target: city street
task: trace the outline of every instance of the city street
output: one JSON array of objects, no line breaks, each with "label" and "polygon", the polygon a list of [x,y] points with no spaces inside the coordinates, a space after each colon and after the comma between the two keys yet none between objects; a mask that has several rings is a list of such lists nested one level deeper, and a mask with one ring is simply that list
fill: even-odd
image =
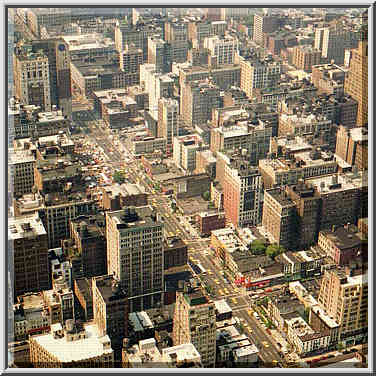
[{"label": "city street", "polygon": [[[209,247],[210,238],[202,239],[191,233],[196,231],[177,214],[172,212],[170,199],[163,194],[151,193],[149,197],[149,203],[157,209],[165,226],[166,236],[180,236],[188,247],[190,264],[200,265],[204,270],[198,276],[210,290],[213,299],[225,299],[233,311],[235,316],[240,318],[245,332],[259,348],[261,357],[268,366],[275,366],[282,360],[277,348],[266,331],[252,315],[250,309],[252,301],[247,292],[230,284],[224,277],[219,264]],[[124,156],[130,157],[130,153],[124,154],[112,143],[117,137],[111,134],[101,121],[95,119],[88,110],[82,119],[78,119],[77,123],[84,128],[89,127],[90,131],[86,136],[89,141],[103,149],[103,153],[113,169],[117,169],[124,165]],[[144,173],[137,159],[132,159],[127,165],[126,171],[131,181],[137,181],[144,186],[147,192],[153,192],[153,188],[147,184]],[[110,143],[109,136],[113,136]]]}]

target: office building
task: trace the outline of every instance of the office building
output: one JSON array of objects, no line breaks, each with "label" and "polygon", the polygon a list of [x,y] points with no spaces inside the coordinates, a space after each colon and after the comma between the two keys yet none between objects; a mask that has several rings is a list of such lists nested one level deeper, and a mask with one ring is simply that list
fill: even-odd
[{"label": "office building", "polygon": [[350,129],[343,126],[340,126],[337,133],[336,155],[348,163],[353,166],[355,165],[360,170],[364,170],[368,168],[368,131],[366,128],[358,127]]},{"label": "office building", "polygon": [[276,31],[278,29],[279,25],[279,21],[278,17],[271,15],[260,15],[256,14],[254,17],[253,34],[253,41],[254,41],[258,44],[263,46],[264,44],[264,37],[266,33],[272,33]]},{"label": "office building", "polygon": [[281,67],[279,63],[275,62],[269,62],[257,60],[252,61],[242,60],[240,63],[241,70],[241,74],[240,87],[247,95],[251,100],[255,95],[255,89],[269,88],[277,86],[279,80],[281,75]]},{"label": "office building", "polygon": [[50,95],[51,105],[57,107],[57,109],[61,111],[64,116],[71,120],[72,118],[72,98],[71,75],[71,56],[68,44],[61,38],[56,39],[36,40],[32,41],[33,50],[37,52],[40,48],[48,58],[48,62],[50,86]]},{"label": "office building", "polygon": [[216,356],[216,320],[215,305],[203,294],[199,288],[193,288],[186,283],[183,291],[177,291],[175,310],[174,315],[173,338],[173,342],[175,346],[187,343],[192,343],[200,354],[203,367],[208,368],[215,366]]},{"label": "office building", "polygon": [[14,71],[15,89],[15,94],[21,104],[28,105],[35,105],[40,107],[44,111],[51,111],[51,98],[50,85],[51,83],[49,69],[49,63],[48,56],[42,51],[34,52],[31,45],[23,45],[23,46],[15,48],[14,55],[14,63],[13,67]]},{"label": "office building", "polygon": [[204,43],[204,48],[209,49],[209,67],[219,67],[223,65],[227,65],[234,64],[234,60],[235,54],[238,49],[238,43],[236,39],[232,37],[228,37],[220,38],[217,36],[205,38]]},{"label": "office building", "polygon": [[322,280],[318,300],[319,304],[323,307],[327,314],[331,317],[340,325],[339,330],[339,341],[351,344],[360,339],[367,337],[368,329],[368,275],[367,270],[364,274],[350,275],[341,268],[326,271]]},{"label": "office building", "polygon": [[91,216],[80,216],[71,220],[70,223],[70,238],[74,241],[76,254],[80,259],[82,274],[83,277],[89,277],[99,276],[107,274],[107,250],[105,234],[105,220],[103,215],[93,215]]},{"label": "office building", "polygon": [[272,127],[265,126],[265,123],[259,122],[262,124],[254,124],[250,123],[246,124],[229,126],[220,126],[211,130],[211,135],[210,150],[214,153],[223,150],[236,150],[243,149],[250,153],[251,161],[253,164],[257,164],[259,160],[265,158],[269,150],[273,131]]},{"label": "office building", "polygon": [[206,124],[208,120],[210,120],[212,116],[212,109],[219,107],[222,107],[222,99],[220,90],[217,85],[203,81],[194,81],[186,84],[182,89],[181,99],[180,105],[182,118],[187,125],[195,125]]},{"label": "office building", "polygon": [[98,329],[99,336],[103,336],[108,335],[111,341],[111,347],[115,350],[121,350],[123,339],[128,336],[128,305],[127,294],[120,286],[119,282],[111,275],[104,275],[102,276],[92,278],[93,315],[94,317],[94,321]]},{"label": "office building", "polygon": [[347,225],[338,227],[334,226],[331,230],[326,230],[320,231],[318,239],[318,246],[338,265],[344,266],[349,264],[357,259],[367,259],[367,245],[362,240],[363,235],[355,225]]},{"label": "office building", "polygon": [[312,47],[306,46],[298,46],[294,47],[293,54],[293,58],[292,62],[294,66],[298,68],[307,72],[312,72],[312,66],[320,64],[321,60],[321,51],[313,49]]},{"label": "office building", "polygon": [[345,80],[345,86],[344,88],[345,92],[358,102],[357,126],[364,126],[368,124],[368,46],[366,41],[360,41],[357,49],[352,50],[352,56],[350,62],[350,66],[348,74]]},{"label": "office building", "polygon": [[23,294],[27,292],[36,292],[49,289],[50,285],[48,258],[48,252],[47,235],[46,230],[38,214],[30,214],[32,215],[23,216],[16,218],[10,218],[9,223],[8,232],[9,246],[12,251],[14,270],[13,283],[15,296]]},{"label": "office building", "polygon": [[139,75],[140,73],[140,65],[142,65],[144,61],[143,58],[143,52],[141,49],[131,46],[127,45],[124,51],[120,52],[120,69],[126,74],[130,76],[126,80],[134,85],[138,85],[140,81]]},{"label": "office building", "polygon": [[231,222],[235,227],[244,227],[250,225],[256,226],[261,222],[262,206],[262,176],[258,169],[250,161],[250,153],[243,149],[241,153],[234,151],[229,151],[217,152],[218,164],[224,165],[223,174],[219,179],[223,188],[224,200],[224,209],[227,222]]},{"label": "office building", "polygon": [[29,8],[26,12],[26,20],[28,25],[33,34],[39,37],[42,26],[51,26],[62,25],[70,23],[72,19],[72,10],[69,8]]},{"label": "office building", "polygon": [[162,236],[163,224],[157,220],[156,216],[149,207],[141,207],[137,208],[129,208],[118,211],[106,213],[106,228],[108,269],[108,273],[114,275],[120,282],[121,287],[124,288],[127,293],[129,301],[129,312],[139,311],[143,309],[155,306],[161,302],[164,284],[163,283],[163,241]]},{"label": "office building", "polygon": [[15,150],[9,149],[9,165],[13,197],[18,197],[24,194],[31,193],[34,185],[34,177],[35,157],[31,150]]},{"label": "office building", "polygon": [[96,325],[92,324],[83,325],[82,323],[71,320],[66,321],[65,328],[59,323],[52,325],[50,333],[30,337],[30,360],[34,367],[39,368],[113,368],[114,357],[114,353],[111,347],[110,339],[107,335],[101,336]]},{"label": "office building", "polygon": [[179,111],[179,104],[177,100],[169,98],[160,98],[158,105],[158,118],[157,137],[161,137],[166,139],[167,150],[172,151],[173,139],[179,135],[179,124],[180,120]]},{"label": "office building", "polygon": [[201,149],[203,144],[202,140],[199,136],[194,134],[195,135],[190,135],[174,137],[173,142],[173,157],[175,165],[183,170],[187,173],[193,173],[196,167],[196,153]]}]

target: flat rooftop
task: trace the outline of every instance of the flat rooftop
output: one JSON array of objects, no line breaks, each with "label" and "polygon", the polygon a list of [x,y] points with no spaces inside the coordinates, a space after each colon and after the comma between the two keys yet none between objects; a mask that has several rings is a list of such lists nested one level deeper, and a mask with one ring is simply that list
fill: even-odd
[{"label": "flat rooftop", "polygon": [[32,214],[19,217],[15,218],[9,218],[8,229],[8,239],[13,240],[37,236],[48,235],[41,220],[38,213],[34,213]]},{"label": "flat rooftop", "polygon": [[54,339],[51,333],[32,337],[38,344],[61,362],[66,363],[76,361],[76,362],[101,356],[105,354],[110,354],[114,351],[110,348],[108,349],[104,349],[103,342],[110,342],[109,336],[99,337],[97,328],[95,324],[91,324],[84,327],[86,334],[86,338],[83,338],[68,342],[65,336],[61,338]]}]

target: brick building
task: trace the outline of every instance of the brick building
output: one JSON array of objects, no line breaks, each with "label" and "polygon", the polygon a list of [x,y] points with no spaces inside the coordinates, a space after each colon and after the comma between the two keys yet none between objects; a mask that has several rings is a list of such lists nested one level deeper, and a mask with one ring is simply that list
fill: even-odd
[{"label": "brick building", "polygon": [[13,289],[15,296],[23,294],[27,292],[36,292],[49,289],[50,285],[48,258],[48,240],[46,230],[38,214],[36,213],[30,215],[14,218],[10,218],[8,227],[9,251],[12,252],[12,259],[14,264]]},{"label": "brick building", "polygon": [[217,213],[219,212],[208,213],[210,212],[202,212],[197,215],[197,221],[199,226],[199,230],[201,235],[210,235],[211,231],[220,229],[225,227],[226,223],[226,218],[223,212]]},{"label": "brick building", "polygon": [[120,350],[122,346],[123,338],[128,337],[128,301],[126,292],[120,286],[119,282],[110,274],[92,278],[93,309],[94,321],[98,328],[98,335],[103,336],[108,335],[111,341],[111,345],[114,350]]},{"label": "brick building", "polygon": [[74,241],[76,248],[76,253],[79,255],[82,267],[82,272],[84,277],[90,277],[103,275],[107,273],[107,259],[105,231],[105,218],[101,215],[93,216],[81,216],[71,220],[70,223],[70,231],[71,237]]},{"label": "brick building", "polygon": [[182,266],[186,265],[188,261],[188,246],[179,238],[167,238],[164,243],[164,270],[171,268]]},{"label": "brick building", "polygon": [[367,259],[367,245],[362,240],[362,235],[356,226],[352,225],[346,225],[336,228],[335,226],[330,230],[326,230],[320,231],[318,239],[318,244],[328,255],[337,264],[342,266],[347,264],[356,259],[363,258]]}]

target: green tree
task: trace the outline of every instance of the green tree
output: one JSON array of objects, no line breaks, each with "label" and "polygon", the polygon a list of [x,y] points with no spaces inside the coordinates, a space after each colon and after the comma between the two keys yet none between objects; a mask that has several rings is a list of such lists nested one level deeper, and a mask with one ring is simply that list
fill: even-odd
[{"label": "green tree", "polygon": [[113,177],[113,181],[116,183],[121,184],[125,182],[125,178],[124,173],[120,171],[116,171],[115,173],[114,171]]},{"label": "green tree", "polygon": [[285,251],[284,247],[280,246],[276,244],[271,244],[266,248],[266,252],[265,252],[267,256],[271,257],[273,259],[278,255],[284,252],[286,252]]},{"label": "green tree", "polygon": [[266,246],[264,242],[261,240],[257,239],[253,241],[250,247],[251,253],[257,255],[261,254],[265,254]]},{"label": "green tree", "polygon": [[210,193],[211,192],[208,191],[204,192],[202,196],[205,201],[209,201],[210,197]]}]

